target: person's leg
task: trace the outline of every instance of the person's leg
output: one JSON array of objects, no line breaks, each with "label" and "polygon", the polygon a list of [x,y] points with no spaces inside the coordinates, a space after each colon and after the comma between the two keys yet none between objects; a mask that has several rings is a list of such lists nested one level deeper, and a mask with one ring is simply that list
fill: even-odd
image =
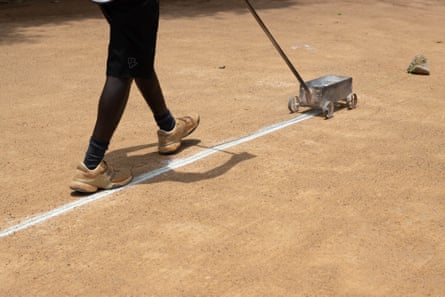
[{"label": "person's leg", "polygon": [[174,118],[168,109],[161,89],[160,84],[155,71],[153,71],[151,78],[135,78],[135,82],[146,102],[150,108],[157,124],[160,129],[166,131],[171,131],[175,126],[175,120]]},{"label": "person's leg", "polygon": [[127,183],[131,180],[131,175],[127,175],[121,178],[118,178],[115,171],[103,160],[112,136],[118,125],[128,100],[133,75],[130,70],[134,65],[129,63],[135,58],[128,53],[132,46],[133,38],[132,33],[134,29],[132,22],[134,13],[139,11],[135,1],[117,1],[108,3],[99,6],[110,26],[110,37],[109,41],[106,72],[107,76],[103,90],[99,100],[96,123],[94,128],[84,160],[77,168],[76,174],[70,185],[71,189],[82,192],[94,192],[100,189],[108,189],[123,185]]},{"label": "person's leg", "polygon": [[109,76],[108,75],[99,101],[97,118],[92,137],[102,141],[110,141],[111,138],[116,128],[120,121],[128,100],[132,81],[132,78],[120,78]]},{"label": "person's leg", "polygon": [[109,167],[103,159],[111,138],[119,123],[128,100],[132,79],[128,78],[120,78],[108,76],[99,100],[97,119],[84,160],[77,168],[77,172],[70,185],[70,189],[80,192],[94,192],[100,189],[110,189],[127,184],[132,178],[131,174],[125,172],[121,174]]},{"label": "person's leg", "polygon": [[99,100],[98,110],[96,123],[91,137],[90,142],[84,161],[85,166],[89,169],[95,169],[102,160],[108,147],[111,138],[119,123],[128,100],[132,80],[129,78],[119,78],[108,76],[105,83],[102,93]]},{"label": "person's leg", "polygon": [[159,116],[164,114],[168,112],[165,100],[161,88],[160,83],[154,70],[150,78],[135,78],[136,84],[144,98],[147,103],[155,116]]},{"label": "person's leg", "polygon": [[196,129],[199,124],[199,115],[188,116],[175,119],[168,109],[155,71],[154,70],[150,78],[135,78],[136,83],[145,100],[153,113],[155,120],[159,128],[158,133],[158,145],[159,153],[164,154],[169,154],[177,152],[181,145],[181,140],[192,133]]}]

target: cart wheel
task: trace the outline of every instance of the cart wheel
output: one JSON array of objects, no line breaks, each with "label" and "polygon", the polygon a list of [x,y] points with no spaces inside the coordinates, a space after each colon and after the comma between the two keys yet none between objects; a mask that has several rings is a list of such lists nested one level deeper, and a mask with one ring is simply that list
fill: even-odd
[{"label": "cart wheel", "polygon": [[357,95],[354,93],[353,93],[349,95],[347,99],[348,109],[355,109],[357,105]]},{"label": "cart wheel", "polygon": [[322,110],[325,117],[325,119],[329,119],[333,117],[334,111],[334,103],[331,101],[326,101],[323,106]]},{"label": "cart wheel", "polygon": [[298,112],[299,107],[300,105],[300,101],[298,96],[292,96],[289,100],[288,104],[288,108],[291,113]]}]

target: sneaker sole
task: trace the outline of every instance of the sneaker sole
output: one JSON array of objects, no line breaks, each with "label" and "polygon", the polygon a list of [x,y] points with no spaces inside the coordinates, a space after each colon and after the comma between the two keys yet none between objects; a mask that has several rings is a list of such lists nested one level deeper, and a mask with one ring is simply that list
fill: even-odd
[{"label": "sneaker sole", "polygon": [[109,190],[121,187],[126,185],[131,182],[132,178],[133,177],[129,177],[129,178],[119,183],[115,183],[110,186],[111,187],[103,188],[99,188],[95,186],[93,186],[89,184],[78,182],[73,181],[69,186],[71,190],[82,193],[94,193],[101,189],[105,190]]},{"label": "sneaker sole", "polygon": [[98,191],[98,188],[94,186],[89,185],[89,184],[74,182],[72,182],[69,187],[70,187],[71,190],[82,193],[93,193]]}]

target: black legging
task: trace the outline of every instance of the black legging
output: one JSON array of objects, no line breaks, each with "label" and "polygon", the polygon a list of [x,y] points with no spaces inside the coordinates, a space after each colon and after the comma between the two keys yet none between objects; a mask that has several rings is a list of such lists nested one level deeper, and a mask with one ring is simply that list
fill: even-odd
[{"label": "black legging", "polygon": [[[92,137],[102,142],[109,142],[120,121],[128,100],[133,78],[120,78],[109,76],[108,75],[99,101],[97,118]],[[155,117],[159,117],[169,112],[168,111],[165,101],[156,73],[154,71],[151,79],[143,78],[135,78],[136,84]]]}]

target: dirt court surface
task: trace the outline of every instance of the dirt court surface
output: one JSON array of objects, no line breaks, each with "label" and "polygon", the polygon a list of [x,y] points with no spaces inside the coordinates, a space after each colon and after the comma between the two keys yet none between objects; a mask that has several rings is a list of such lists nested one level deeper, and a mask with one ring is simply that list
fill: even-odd
[{"label": "dirt court surface", "polygon": [[[0,237],[0,296],[207,296],[445,296],[445,81],[445,2],[437,0],[335,1],[284,0],[280,1],[257,0],[252,2],[305,81],[329,74],[352,76],[359,101],[357,110],[338,109],[330,121],[318,116],[216,153],[10,235]],[[69,203],[88,198],[72,193],[67,186],[78,162],[82,160],[95,119],[98,98],[103,84],[108,28],[97,7],[85,0],[27,0],[16,5],[0,1],[0,151],[0,230],[4,230]],[[156,125],[140,94],[134,87],[125,113],[106,158],[114,167],[130,167],[136,176],[167,166],[170,162],[193,156],[219,144],[246,136],[269,126],[299,117],[307,110],[292,114],[287,109],[288,98],[297,93],[298,83],[250,14],[242,0],[162,0],[156,67],[170,108],[176,116],[199,111],[203,123],[187,141],[179,154],[167,157],[156,154]],[[431,76],[408,75],[405,70],[417,52],[430,59]]]}]

